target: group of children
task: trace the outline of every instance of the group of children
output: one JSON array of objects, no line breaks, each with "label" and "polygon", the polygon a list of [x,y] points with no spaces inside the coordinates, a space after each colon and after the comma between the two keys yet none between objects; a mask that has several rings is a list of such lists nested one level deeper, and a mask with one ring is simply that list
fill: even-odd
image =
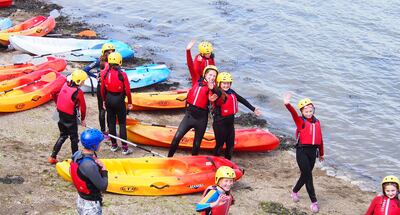
[{"label": "group of children", "polygon": [[[66,139],[70,136],[73,159],[71,166],[71,175],[74,183],[78,190],[79,196],[77,203],[79,213],[84,215],[88,211],[96,211],[92,214],[101,214],[101,192],[107,189],[107,172],[104,166],[97,158],[96,152],[100,147],[100,142],[109,134],[116,136],[116,118],[119,124],[119,136],[126,141],[126,108],[124,100],[128,97],[128,109],[132,109],[129,82],[126,75],[121,69],[122,58],[112,44],[104,44],[102,48],[102,56],[96,61],[81,70],[75,70],[71,75],[71,80],[63,86],[58,96],[54,95],[60,117],[58,124],[60,135],[48,160],[52,164],[57,163],[57,155]],[[204,41],[199,44],[199,53],[193,60],[190,51],[196,40],[192,40],[186,47],[187,63],[192,79],[192,86],[188,93],[185,114],[173,139],[167,157],[172,157],[176,151],[182,138],[190,129],[194,129],[195,133],[193,144],[192,155],[198,155],[203,137],[208,123],[208,115],[211,109],[216,143],[213,153],[218,157],[222,148],[226,143],[225,158],[231,159],[233,155],[235,134],[234,125],[234,116],[238,110],[238,102],[243,104],[258,116],[262,113],[231,88],[233,81],[232,75],[227,72],[220,72],[215,65],[212,43]],[[320,161],[324,161],[324,148],[320,121],[314,115],[315,107],[312,101],[306,98],[299,101],[298,106],[301,113],[300,117],[290,103],[291,94],[287,93],[283,98],[284,104],[291,114],[296,126],[296,160],[301,174],[291,193],[292,200],[297,203],[300,199],[299,191],[305,184],[311,203],[310,208],[313,213],[319,212],[319,207],[314,189],[312,173],[317,156]],[[203,199],[196,205],[196,211],[206,214],[228,214],[229,208],[234,201],[230,191],[235,179],[235,172],[229,167],[223,166],[217,170],[215,178],[216,185],[207,188],[203,195]],[[85,126],[86,107],[83,92],[79,89],[88,77],[87,73],[91,77],[98,78],[97,95],[101,132],[95,129],[90,129],[83,132],[81,136],[81,140],[84,150],[78,151],[78,137],[77,120],[79,107],[82,126]],[[400,214],[400,202],[398,198],[399,188],[399,180],[393,176],[387,176],[382,182],[383,196],[376,197],[372,202],[366,214]],[[111,151],[119,150],[116,140],[112,138]],[[122,154],[126,155],[132,152],[124,142]],[[98,76],[89,71],[94,68],[98,68]],[[105,125],[105,118],[107,118],[108,132]]]}]

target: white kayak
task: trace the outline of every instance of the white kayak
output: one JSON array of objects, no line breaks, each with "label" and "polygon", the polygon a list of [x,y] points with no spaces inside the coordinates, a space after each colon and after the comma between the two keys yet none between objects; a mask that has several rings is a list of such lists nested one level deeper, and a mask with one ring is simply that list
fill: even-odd
[{"label": "white kayak", "polygon": [[133,57],[134,53],[131,47],[127,44],[117,40],[84,39],[64,38],[35,37],[35,36],[10,36],[10,42],[11,46],[17,50],[37,55],[45,55],[50,54],[56,57],[64,59],[70,61],[94,61],[101,56],[101,48],[104,43],[112,43],[116,47],[116,51],[120,52],[124,59]]}]

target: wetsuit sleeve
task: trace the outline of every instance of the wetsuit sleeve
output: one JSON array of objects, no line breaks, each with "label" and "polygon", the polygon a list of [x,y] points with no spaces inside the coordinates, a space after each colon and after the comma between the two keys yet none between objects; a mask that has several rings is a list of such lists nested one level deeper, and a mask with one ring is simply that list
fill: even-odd
[{"label": "wetsuit sleeve", "polygon": [[377,203],[378,197],[375,197],[371,202],[369,207],[366,213],[364,214],[367,215],[373,215],[375,207],[376,207]]},{"label": "wetsuit sleeve", "polygon": [[237,98],[238,102],[242,103],[244,105],[249,109],[254,112],[255,108],[255,107],[250,104],[247,100],[238,94],[234,91],[235,94]]},{"label": "wetsuit sleeve", "polygon": [[83,68],[83,72],[84,71],[91,77],[97,78],[95,77],[97,77],[94,73],[90,72],[93,68],[99,68],[100,66],[100,59],[96,59],[98,60],[94,61]]},{"label": "wetsuit sleeve", "polygon": [[294,121],[298,130],[301,130],[302,128],[302,124],[304,123],[302,119],[298,115],[296,111],[293,106],[289,103],[284,105],[286,106],[287,110],[288,109],[291,114]]},{"label": "wetsuit sleeve", "polygon": [[190,50],[186,50],[186,56],[187,64],[192,80],[192,86],[194,86],[198,79],[198,78],[195,72],[194,67],[193,58],[192,60],[191,50],[189,49]]},{"label": "wetsuit sleeve", "polygon": [[99,172],[99,168],[95,162],[91,161],[84,161],[79,165],[79,169],[82,173],[84,175],[96,186],[96,188],[102,191],[104,191],[107,189],[108,183],[108,172],[106,171]]},{"label": "wetsuit sleeve", "polygon": [[197,205],[196,203],[196,211],[199,212],[206,210],[211,208],[211,207],[210,203],[214,202],[218,199],[219,195],[219,193],[215,190],[210,190],[203,198]]},{"label": "wetsuit sleeve", "polygon": [[102,101],[105,101],[105,84],[102,83],[105,83],[104,76],[106,72],[106,69],[103,70],[101,70],[100,75],[100,82],[103,84],[100,84],[100,91],[102,99]]},{"label": "wetsuit sleeve", "polygon": [[124,78],[125,92],[126,96],[128,100],[128,104],[132,104],[132,101],[130,89],[130,85],[129,81],[125,72],[122,72],[123,78]]},{"label": "wetsuit sleeve", "polygon": [[322,131],[321,132],[321,144],[319,146],[319,155],[320,157],[324,156],[324,146],[323,142]]},{"label": "wetsuit sleeve", "polygon": [[82,90],[78,90],[77,101],[78,102],[79,102],[81,116],[81,120],[85,120],[86,114],[86,105],[83,91]]}]

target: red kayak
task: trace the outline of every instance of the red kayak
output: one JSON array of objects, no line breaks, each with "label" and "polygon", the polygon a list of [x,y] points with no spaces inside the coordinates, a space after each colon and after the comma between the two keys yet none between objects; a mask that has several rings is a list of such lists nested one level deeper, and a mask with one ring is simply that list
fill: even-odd
[{"label": "red kayak", "polygon": [[[127,119],[127,134],[130,141],[140,144],[163,147],[170,147],[173,138],[176,132],[177,127],[161,125],[151,125],[143,124],[136,120],[132,119]],[[255,128],[251,128],[247,129],[235,129],[235,144],[234,149],[235,151],[250,152],[260,152],[271,151],[277,148],[280,142],[276,136],[266,130]],[[208,150],[214,149],[216,143],[213,132],[205,132],[201,145],[201,149]],[[178,148],[191,149],[193,145],[194,131],[189,131],[182,139]]]},{"label": "red kayak", "polygon": [[48,69],[52,69],[58,72],[60,72],[64,71],[67,65],[67,64],[65,60],[53,57],[47,57],[47,61],[43,63],[36,65],[35,65],[31,63],[21,64],[14,65],[0,66],[0,81],[2,81],[15,78],[32,72],[38,70]]},{"label": "red kayak", "polygon": [[0,0],[0,8],[9,7],[11,7],[13,4],[13,0]]}]

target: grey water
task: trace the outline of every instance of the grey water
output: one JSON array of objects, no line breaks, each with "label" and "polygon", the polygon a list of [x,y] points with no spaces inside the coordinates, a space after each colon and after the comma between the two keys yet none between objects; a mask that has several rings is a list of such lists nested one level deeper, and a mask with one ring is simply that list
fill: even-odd
[{"label": "grey water", "polygon": [[[171,80],[180,82],[182,88],[190,86],[186,64],[185,47],[192,38],[197,38],[198,42],[204,39],[213,42],[218,67],[222,70],[231,72],[234,77],[233,89],[246,98],[254,105],[262,109],[263,115],[274,127],[290,134],[294,133],[295,126],[288,111],[283,107],[282,94],[287,91],[293,91],[292,105],[296,105],[298,100],[304,97],[309,97],[314,101],[316,108],[316,115],[322,122],[326,156],[326,160],[322,167],[331,175],[348,180],[366,190],[377,190],[379,182],[385,175],[392,174],[400,176],[400,136],[400,118],[398,114],[400,107],[400,49],[400,26],[398,22],[400,15],[400,1],[371,0],[367,1],[346,1],[298,0],[294,1],[262,0],[240,1],[236,0],[200,1],[149,0],[135,1],[122,0],[118,1],[94,0],[90,1],[66,0],[50,0],[63,6],[62,13],[96,26],[98,31],[109,38],[121,40],[132,45],[137,52],[138,57],[150,58],[158,62],[164,62],[173,69]],[[192,50],[192,55],[198,54],[196,46]],[[248,112],[245,107],[241,106],[242,112]]]}]

